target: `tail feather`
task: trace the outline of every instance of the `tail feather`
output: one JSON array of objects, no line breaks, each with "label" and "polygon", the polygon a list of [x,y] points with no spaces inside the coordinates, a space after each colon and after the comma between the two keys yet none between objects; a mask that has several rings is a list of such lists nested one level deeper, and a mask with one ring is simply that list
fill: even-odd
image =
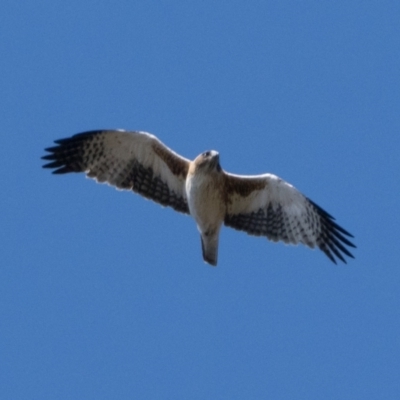
[{"label": "tail feather", "polygon": [[218,256],[218,249],[219,235],[217,234],[212,236],[208,236],[204,234],[201,236],[202,252],[204,261],[213,266],[217,266]]}]

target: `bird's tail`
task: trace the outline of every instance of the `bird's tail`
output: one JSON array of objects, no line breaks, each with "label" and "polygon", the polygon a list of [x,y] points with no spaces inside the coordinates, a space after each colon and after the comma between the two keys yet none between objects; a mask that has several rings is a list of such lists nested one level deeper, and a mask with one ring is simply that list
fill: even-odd
[{"label": "bird's tail", "polygon": [[217,266],[218,254],[219,232],[217,232],[212,235],[202,234],[201,233],[202,252],[204,261],[213,266]]}]

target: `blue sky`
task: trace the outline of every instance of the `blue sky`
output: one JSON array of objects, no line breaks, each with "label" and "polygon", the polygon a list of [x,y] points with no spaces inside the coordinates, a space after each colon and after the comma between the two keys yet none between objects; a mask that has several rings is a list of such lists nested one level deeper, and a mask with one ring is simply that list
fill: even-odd
[{"label": "blue sky", "polygon": [[[0,62],[3,180],[0,217],[2,250],[0,273],[0,393],[7,399],[264,399],[398,399],[400,392],[399,216],[396,211],[400,192],[400,46],[400,3],[396,1],[158,1],[73,1],[2,2],[0,17]],[[82,175],[56,176],[41,168],[41,157],[54,140],[99,127],[149,131],[185,157],[192,158],[204,150],[219,150],[222,167],[232,173],[251,174],[271,172],[288,181],[329,212],[356,237],[355,260],[335,266],[319,251],[273,243],[225,228],[220,237],[219,266],[213,269],[202,261],[199,235],[192,219],[159,206],[136,195],[94,183]]]}]

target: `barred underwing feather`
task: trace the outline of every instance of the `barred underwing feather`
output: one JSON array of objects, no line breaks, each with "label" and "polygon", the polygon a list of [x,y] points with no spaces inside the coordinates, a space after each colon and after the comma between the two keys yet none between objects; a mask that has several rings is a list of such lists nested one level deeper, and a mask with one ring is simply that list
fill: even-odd
[{"label": "barred underwing feather", "polygon": [[335,223],[332,216],[312,201],[303,195],[291,185],[274,175],[266,174],[252,177],[227,174],[228,188],[237,187],[237,181],[242,185],[242,192],[230,191],[230,200],[224,222],[227,226],[244,231],[251,235],[264,236],[273,241],[281,240],[286,243],[295,244],[301,243],[311,248],[318,247],[336,264],[334,255],[342,261],[347,263],[343,255],[354,258],[345,246],[356,247],[344,236],[353,237],[350,233]]}]

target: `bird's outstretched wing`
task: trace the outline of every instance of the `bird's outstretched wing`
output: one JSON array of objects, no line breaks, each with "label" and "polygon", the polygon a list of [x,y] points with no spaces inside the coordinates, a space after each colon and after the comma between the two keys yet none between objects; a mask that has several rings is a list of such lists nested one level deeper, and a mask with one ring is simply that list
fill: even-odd
[{"label": "bird's outstretched wing", "polygon": [[254,176],[242,176],[225,173],[225,188],[227,208],[225,219],[225,225],[246,232],[251,235],[264,236],[273,241],[282,241],[293,244],[302,243],[312,248],[318,247],[336,264],[335,256],[346,264],[346,260],[343,255],[354,258],[345,246],[356,247],[346,237],[353,237],[351,234],[335,223],[333,217],[313,202],[300,193],[296,188],[276,176],[269,174]]},{"label": "bird's outstretched wing", "polygon": [[189,213],[185,189],[185,181],[190,161],[182,157],[167,147],[153,135],[143,132],[131,132],[120,130],[101,130],[81,133],[65,139],[55,140],[57,146],[44,149],[50,153],[41,158],[50,161],[42,167],[47,168],[54,168],[53,173],[58,174],[73,172],[85,172],[87,176],[99,182],[106,182],[120,189],[132,190],[164,206],[169,206],[180,212]]}]

